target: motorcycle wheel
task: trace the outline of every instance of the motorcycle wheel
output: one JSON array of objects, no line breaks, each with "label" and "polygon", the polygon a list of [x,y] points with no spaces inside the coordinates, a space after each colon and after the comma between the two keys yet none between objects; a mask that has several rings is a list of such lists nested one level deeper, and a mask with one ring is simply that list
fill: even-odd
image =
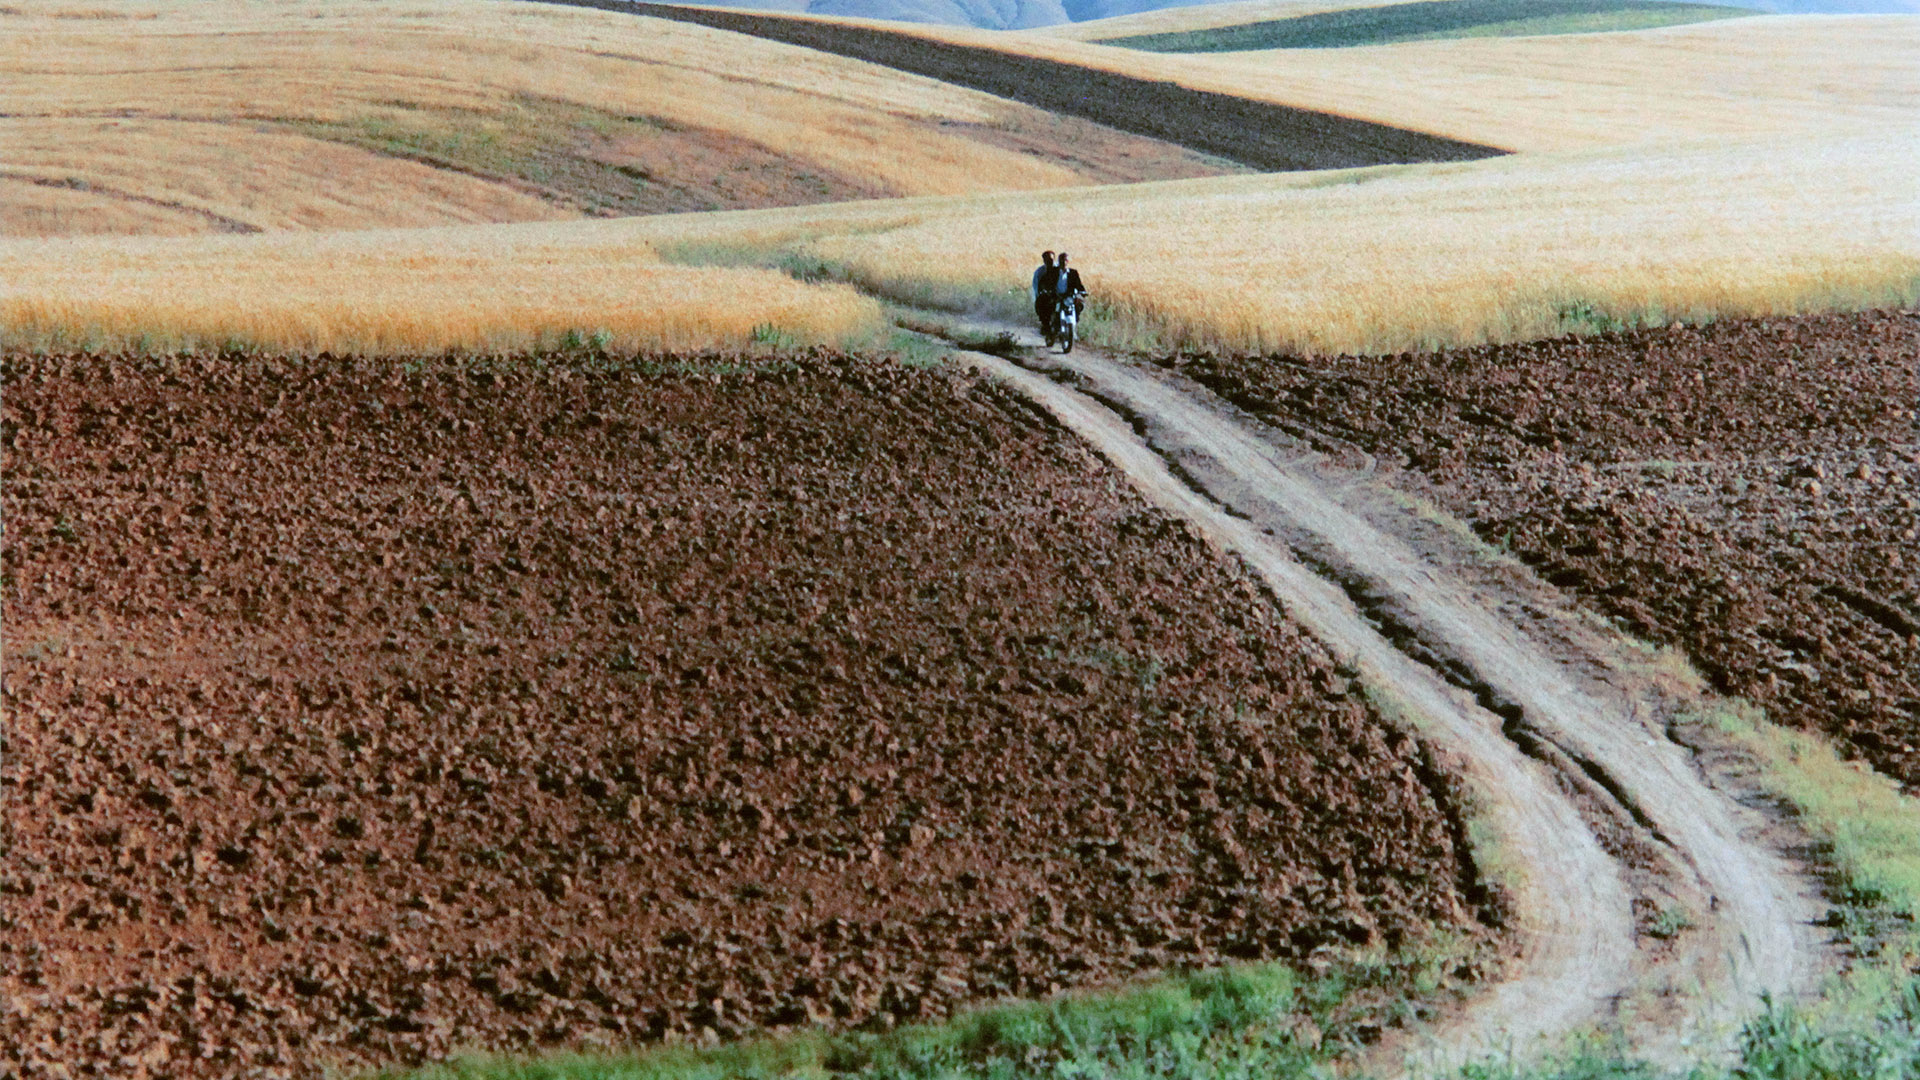
[{"label": "motorcycle wheel", "polygon": [[1069,323],[1062,328],[1062,335],[1063,353],[1070,353],[1073,347],[1075,336],[1075,324]]}]

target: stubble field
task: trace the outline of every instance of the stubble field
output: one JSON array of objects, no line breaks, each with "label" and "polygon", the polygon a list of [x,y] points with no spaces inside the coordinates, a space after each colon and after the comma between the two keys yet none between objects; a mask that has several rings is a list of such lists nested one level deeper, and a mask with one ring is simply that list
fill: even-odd
[{"label": "stubble field", "polygon": [[1238,569],[1142,503],[1106,466],[994,384],[950,371],[816,354],[794,363],[719,356],[600,362],[555,357],[495,366],[436,361],[6,358],[5,369],[7,864],[0,900],[0,992],[20,1006],[0,1018],[0,1067],[35,1078],[62,1062],[76,1075],[319,1075],[324,1066],[420,1061],[466,1045],[505,1049],[691,1039],[811,1023],[882,1026],[1005,995],[1035,995],[1232,958],[1305,957],[1324,944],[1400,942],[1423,925],[1473,927],[1498,914],[1467,868],[1456,799],[1418,744],[1384,725],[1321,647],[1284,623]]}]

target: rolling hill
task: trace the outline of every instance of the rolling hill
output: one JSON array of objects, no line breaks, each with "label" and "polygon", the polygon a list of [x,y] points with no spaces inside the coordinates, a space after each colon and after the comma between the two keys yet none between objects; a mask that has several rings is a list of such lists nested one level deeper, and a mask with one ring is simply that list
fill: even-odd
[{"label": "rolling hill", "polygon": [[1215,175],[1238,167],[1176,146],[880,66],[679,23],[539,5],[428,0],[403,12],[368,3],[265,5],[154,3],[82,19],[60,4],[25,2],[0,9],[0,236],[104,232],[184,233],[432,225],[786,205],[846,198],[941,194]]},{"label": "rolling hill", "polygon": [[[883,24],[763,15],[665,4],[646,4],[638,9],[646,14],[780,41],[881,64],[1155,138],[1180,142],[1257,168],[1282,171],[1441,160],[1464,160],[1497,155],[1498,149],[1324,111],[1302,110],[1274,98],[1261,103],[1231,90],[1184,86],[1175,81],[1138,77],[1116,65],[1056,59],[1034,51],[1009,51],[985,42],[906,32]],[[621,7],[624,0],[543,0],[599,8]]]},{"label": "rolling hill", "polygon": [[623,350],[754,340],[872,341],[882,330],[879,308],[850,289],[912,305],[1020,317],[1034,248],[1071,247],[1115,336],[1160,348],[1385,352],[1462,343],[1527,339],[1586,326],[1580,319],[1652,321],[1910,302],[1920,273],[1920,218],[1903,188],[1916,162],[1911,139],[1888,133],[1506,157],[1489,161],[1203,179],[1141,186],[855,203],[761,211],[361,233],[290,233],[253,237],[73,239],[52,259],[44,243],[0,240],[0,321],[14,344],[229,343],[267,349],[415,352],[518,349],[573,336]]},{"label": "rolling hill", "polygon": [[1208,29],[1097,38],[1103,43],[1164,52],[1220,52],[1286,48],[1333,48],[1464,37],[1507,37],[1644,29],[1755,14],[1751,9],[1717,5],[1676,3],[1665,0],[1420,0],[1408,3],[1330,11]]},{"label": "rolling hill", "polygon": [[[1885,16],[1790,16],[1726,20],[1643,31],[1425,41],[1334,49],[1281,49],[1225,54],[1161,54],[1088,42],[1053,33],[1008,34],[957,27],[839,21],[828,24],[859,29],[904,53],[894,40],[903,37],[964,45],[1405,129],[1517,152],[1845,131],[1909,130],[1920,111],[1920,18]],[[822,20],[768,20],[809,26]]]},{"label": "rolling hill", "polygon": [[[878,307],[835,279],[896,300],[999,310],[1037,247],[1072,241],[1110,303],[1102,317],[1144,340],[1258,348],[1381,349],[1552,333],[1570,311],[1737,313],[1903,298],[1914,277],[1911,206],[1897,197],[1916,165],[1907,131],[1920,108],[1920,21],[1893,16],[1745,19],[1645,32],[1467,40],[1207,56],[1157,54],[1044,36],[813,19],[760,22],[709,9],[700,18],[806,36],[905,66],[987,57],[1025,81],[1002,92],[1122,100],[1144,83],[1162,82],[1150,116],[1168,138],[1203,138],[1221,102],[1299,124],[1274,152],[1316,154],[1323,171],[1037,193],[1033,157],[971,135],[1023,106],[930,78],[713,27],[545,5],[464,5],[462,28],[491,26],[491,44],[336,5],[284,9],[286,25],[253,25],[247,60],[194,68],[192,48],[214,59],[220,35],[181,33],[159,63],[137,59],[141,28],[261,17],[262,8],[173,4],[115,30],[43,19],[10,61],[24,106],[10,136],[60,123],[112,147],[116,123],[195,132],[200,153],[229,155],[208,181],[183,170],[133,170],[223,231],[268,227],[262,212],[315,197],[298,174],[234,168],[261,139],[290,139],[525,199],[498,212],[553,219],[582,213],[550,194],[453,159],[526,161],[530,134],[569,127],[500,119],[508,108],[546,117],[654,115],[691,128],[702,115],[810,162],[837,161],[866,182],[943,197],[595,222],[545,221],[345,235],[224,236],[190,243],[114,238],[53,249],[25,239],[0,244],[0,313],[17,343],[209,342],[292,349],[514,349],[574,338],[630,350],[697,341],[862,341],[884,331]],[[1345,130],[1413,140],[1422,129],[1480,141],[1430,164],[1325,170],[1325,166],[1406,161],[1349,138],[1375,157],[1341,160],[1314,138]],[[163,196],[114,197],[44,163],[36,182],[8,181],[6,191],[88,200],[135,220],[97,219],[94,229],[149,230],[139,216]],[[725,119],[682,83],[699,61],[740,82],[748,65],[777,65]],[[428,186],[338,217],[348,225],[388,222],[453,199]],[[422,118],[460,120],[428,154],[382,152]],[[392,53],[364,44],[352,79],[321,62],[348,47],[355,27],[392,38]],[[1528,153],[1479,162],[1491,143]],[[81,149],[42,139],[42,154]],[[1821,78],[1844,60],[1849,79]]]},{"label": "rolling hill", "polygon": [[[1024,30],[1055,26],[1093,38],[1148,31],[1131,29],[1132,24],[1161,12],[1171,17],[1161,31],[1233,25],[1281,15],[1305,15],[1319,11],[1381,8],[1392,5],[1369,0],[1353,3],[1330,3],[1325,0],[1247,0],[1216,4],[1160,0],[739,0],[715,5],[748,10],[968,26],[998,30]],[[1752,10],[1804,14],[1875,13],[1913,13],[1920,10],[1920,0],[1745,0],[1738,6]],[[1554,0],[1540,0],[1541,14],[1553,14]],[[1274,14],[1245,15],[1251,9]],[[1658,5],[1674,0],[1650,0]]]}]

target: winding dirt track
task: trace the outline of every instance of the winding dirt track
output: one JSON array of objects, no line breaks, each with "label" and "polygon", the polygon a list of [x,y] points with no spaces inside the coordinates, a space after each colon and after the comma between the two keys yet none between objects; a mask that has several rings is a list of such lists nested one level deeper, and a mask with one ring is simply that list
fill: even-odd
[{"label": "winding dirt track", "polygon": [[[1352,476],[1340,477],[1197,387],[1084,349],[1039,364],[1087,393],[1005,360],[975,355],[973,361],[1020,389],[1121,468],[1147,496],[1246,561],[1293,616],[1357,665],[1376,688],[1399,701],[1426,737],[1462,758],[1505,855],[1520,866],[1521,952],[1512,976],[1418,1052],[1424,1065],[1441,1066],[1507,1050],[1523,1053],[1589,1025],[1619,1026],[1647,1058],[1676,1062],[1729,1038],[1764,993],[1787,1000],[1809,991],[1822,966],[1807,883],[1753,835],[1760,824],[1697,772],[1689,752],[1667,738],[1646,689],[1616,676],[1633,665],[1592,634],[1541,632],[1537,597],[1494,596],[1453,570],[1455,553],[1431,551],[1432,536],[1407,509],[1383,513]],[[1633,893],[1646,897],[1649,869],[1664,881],[1656,895],[1681,898],[1698,929],[1682,949],[1656,950],[1653,936],[1636,932]],[[1630,868],[1595,835],[1624,828],[1655,855]],[[1583,808],[1567,792],[1589,792]]]}]

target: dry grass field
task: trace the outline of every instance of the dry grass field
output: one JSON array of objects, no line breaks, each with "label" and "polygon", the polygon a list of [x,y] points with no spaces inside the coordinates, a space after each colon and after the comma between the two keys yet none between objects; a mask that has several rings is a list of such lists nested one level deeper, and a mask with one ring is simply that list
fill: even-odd
[{"label": "dry grass field", "polygon": [[[673,22],[534,4],[419,4],[123,5],[112,19],[69,18],[30,0],[1,14],[0,65],[12,116],[0,121],[0,219],[16,231],[235,232],[568,216],[581,212],[508,164],[567,166],[538,135],[555,129],[690,162],[699,137],[804,154],[882,190],[962,194],[749,212],[448,227],[358,235],[0,241],[0,341],[19,344],[208,344],[303,350],[517,349],[581,336],[625,351],[759,340],[857,342],[876,333],[879,308],[850,289],[802,284],[764,267],[813,267],[884,296],[1015,314],[1034,250],[1067,245],[1082,257],[1110,339],[1175,346],[1370,352],[1528,337],[1630,322],[1910,302],[1920,271],[1920,216],[1910,192],[1920,153],[1910,136],[1920,97],[1920,18],[1773,18],[1652,32],[1205,56],[1156,55],[1031,35],[921,27],[915,33],[974,41],[1319,106],[1362,101],[1397,121],[1499,138],[1537,152],[1500,161],[1207,179],[1050,193],[969,194],[1075,180],[1072,171],[1006,147],[1009,103],[854,61]],[[761,75],[744,107],[730,96],[750,69]],[[1337,55],[1351,70],[1303,68]]]},{"label": "dry grass field", "polygon": [[760,40],[625,15],[492,0],[255,4],[177,0],[121,4],[92,13],[55,0],[23,0],[0,11],[0,231],[14,236],[136,231],[164,233],[411,226],[795,204],[837,198],[982,192],[1217,174],[1226,168],[1199,155],[881,67]]},{"label": "dry grass field", "polygon": [[1727,138],[1759,134],[1821,134],[1841,130],[1912,130],[1920,115],[1920,16],[1783,16],[1725,21],[1634,32],[1420,42],[1336,50],[1282,50],[1191,58],[1213,64],[1206,77],[1243,86],[1244,92],[1523,151]]},{"label": "dry grass field", "polygon": [[1920,205],[1910,196],[1920,148],[1904,133],[1663,150],[1625,149],[1299,175],[1198,181],[1094,192],[799,210],[770,215],[658,219],[635,227],[653,243],[786,250],[803,262],[819,261],[878,293],[954,306],[992,306],[1012,318],[1024,310],[1024,275],[1037,247],[1070,245],[1118,340],[1176,347],[1374,353],[1484,341],[1515,341],[1615,324],[1912,303],[1920,282]]},{"label": "dry grass field", "polygon": [[873,332],[876,310],[849,290],[825,291],[764,269],[683,271],[654,261],[776,266],[835,276],[899,300],[1024,317],[1026,279],[1036,248],[1069,246],[1086,272],[1109,340],[1174,347],[1374,353],[1452,344],[1519,340],[1610,325],[1912,303],[1920,277],[1920,206],[1909,196],[1920,147],[1897,133],[1659,150],[1622,149],[1450,164],[1211,179],[1054,193],[883,201],[748,212],[358,234],[0,243],[0,323],[9,342],[232,340],[290,349],[514,348],[571,330],[609,330],[616,348],[751,338],[844,341]]},{"label": "dry grass field", "polygon": [[235,348],[392,354],[449,349],[516,351],[579,344],[632,352],[744,344],[858,341],[878,324],[878,306],[847,287],[806,285],[775,271],[663,265],[646,246],[623,236],[599,242],[589,222],[570,226],[511,226],[191,238],[83,238],[61,241],[0,240],[0,342],[32,348],[142,349]]},{"label": "dry grass field", "polygon": [[571,215],[537,196],[494,181],[284,131],[170,118],[41,117],[0,122],[0,235],[60,235],[110,233],[163,235],[307,229],[428,226],[455,223],[555,219]]},{"label": "dry grass field", "polygon": [[[998,34],[953,27],[868,24],[945,41],[959,42],[1355,118],[1521,152],[1770,135],[1913,129],[1920,112],[1920,16],[1775,16],[1626,32],[1412,42],[1336,49],[1297,49],[1215,54],[1156,54],[1035,32]],[[1296,10],[1263,6],[1235,16],[1307,14],[1318,4]]]}]

